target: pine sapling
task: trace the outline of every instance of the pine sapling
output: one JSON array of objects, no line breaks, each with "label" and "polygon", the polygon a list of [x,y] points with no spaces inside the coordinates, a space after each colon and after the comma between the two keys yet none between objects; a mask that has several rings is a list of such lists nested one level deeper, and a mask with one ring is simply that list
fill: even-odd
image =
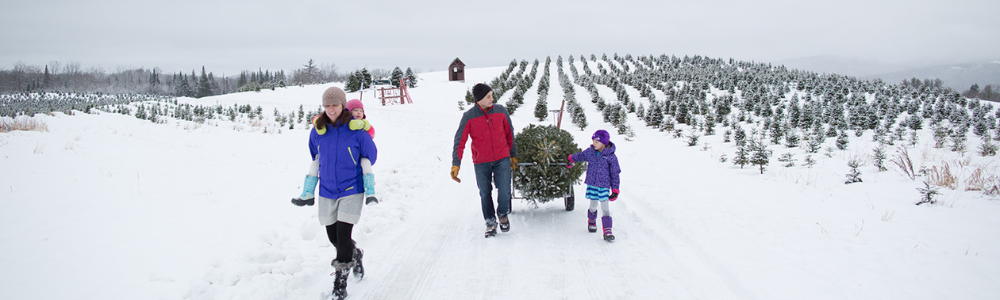
[{"label": "pine sapling", "polygon": [[740,127],[737,127],[734,136],[734,141],[735,141],[737,145],[745,145],[747,136],[745,131]]},{"label": "pine sapling", "polygon": [[793,148],[798,147],[800,142],[800,138],[798,134],[796,133],[791,133],[785,136],[786,146],[789,148]]},{"label": "pine sapling", "polygon": [[769,162],[772,151],[768,149],[762,139],[754,139],[750,141],[751,145],[750,146],[753,152],[750,161],[751,164],[759,166],[760,172],[762,175]]},{"label": "pine sapling", "polygon": [[858,168],[862,164],[856,159],[851,159],[848,163],[848,165],[851,169],[847,175],[847,179],[844,184],[849,184],[863,181],[860,177],[861,174]]},{"label": "pine sapling", "polygon": [[737,150],[734,156],[733,161],[734,165],[739,165],[741,169],[746,165],[750,163],[749,155],[750,155],[747,145],[738,145]]},{"label": "pine sapling", "polygon": [[917,188],[921,195],[921,200],[915,204],[918,205],[925,203],[930,204],[934,204],[937,202],[934,198],[935,195],[939,194],[938,188],[930,186],[929,182],[923,182],[926,186],[923,188]]},{"label": "pine sapling", "polygon": [[783,167],[794,167],[796,159],[794,157],[791,152],[789,152],[782,154],[782,156],[777,160],[784,163]]},{"label": "pine sapling", "polygon": [[846,131],[841,131],[836,140],[836,146],[838,150],[846,150],[849,142],[848,137]]},{"label": "pine sapling", "polygon": [[983,141],[979,148],[979,152],[981,156],[992,156],[996,155],[998,146],[993,143],[990,133],[986,132],[982,137]]},{"label": "pine sapling", "polygon": [[688,146],[693,146],[697,145],[700,135],[699,136],[697,132],[698,131],[692,130],[690,134],[687,136],[688,140],[688,142],[687,140]]},{"label": "pine sapling", "polygon": [[882,172],[887,170],[884,163],[887,158],[886,150],[885,148],[885,144],[880,144],[873,150],[873,154],[872,156],[875,166],[878,170],[878,172]]},{"label": "pine sapling", "polygon": [[819,151],[822,147],[823,139],[826,137],[822,136],[815,136],[812,138],[810,138],[807,144],[807,152],[812,153],[818,153]]},{"label": "pine sapling", "polygon": [[807,155],[804,160],[804,165],[808,167],[808,168],[812,168],[812,166],[816,164],[816,160],[812,158],[812,156],[811,155]]},{"label": "pine sapling", "polygon": [[949,136],[950,130],[944,127],[939,125],[934,125],[934,133],[933,138],[935,142],[934,148],[943,148],[945,144],[947,137]]},{"label": "pine sapling", "polygon": [[[900,125],[896,127],[896,129],[891,137],[893,138],[889,141],[900,141],[904,140],[906,131],[906,127],[901,124]],[[892,145],[892,143],[889,144]]]}]

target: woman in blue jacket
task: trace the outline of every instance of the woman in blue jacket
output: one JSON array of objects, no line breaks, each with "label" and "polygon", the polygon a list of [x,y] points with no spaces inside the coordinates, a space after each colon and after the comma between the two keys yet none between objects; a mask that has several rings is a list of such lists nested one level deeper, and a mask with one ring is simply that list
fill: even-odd
[{"label": "woman in blue jacket", "polygon": [[314,130],[310,131],[309,146],[311,157],[319,162],[318,177],[319,188],[317,197],[318,217],[321,223],[325,227],[330,241],[337,248],[337,257],[331,264],[336,270],[335,274],[334,295],[338,300],[346,297],[346,284],[349,273],[353,270],[355,277],[363,278],[362,251],[356,247],[351,235],[354,226],[359,220],[364,201],[364,188],[360,158],[367,158],[374,166],[377,156],[377,149],[370,135],[362,130],[351,130],[348,125],[352,115],[345,109],[346,95],[342,88],[332,87],[325,91],[322,97],[324,113],[314,119]]}]

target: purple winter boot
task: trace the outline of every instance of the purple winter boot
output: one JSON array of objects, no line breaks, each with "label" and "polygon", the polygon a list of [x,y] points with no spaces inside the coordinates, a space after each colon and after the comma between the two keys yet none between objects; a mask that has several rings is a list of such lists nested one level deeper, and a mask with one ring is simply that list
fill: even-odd
[{"label": "purple winter boot", "polygon": [[612,233],[612,217],[610,216],[603,216],[602,218],[602,222],[604,233],[604,239],[609,242],[614,240],[615,238],[613,234]]},{"label": "purple winter boot", "polygon": [[588,210],[588,231],[592,233],[597,231],[597,226],[596,221],[597,215],[597,211],[592,211]]}]

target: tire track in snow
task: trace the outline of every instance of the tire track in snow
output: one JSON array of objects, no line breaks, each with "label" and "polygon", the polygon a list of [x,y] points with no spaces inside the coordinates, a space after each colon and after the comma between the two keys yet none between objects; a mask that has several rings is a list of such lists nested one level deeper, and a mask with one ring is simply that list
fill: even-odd
[{"label": "tire track in snow", "polygon": [[416,237],[405,240],[403,244],[397,245],[390,254],[381,258],[389,258],[379,261],[379,267],[371,274],[381,277],[377,286],[365,294],[364,299],[417,299],[427,290],[430,275],[435,273],[435,268],[440,265],[441,256],[443,249],[456,231],[457,226],[445,226],[444,230],[430,226],[422,226],[406,232],[405,236]]},{"label": "tire track in snow", "polygon": [[667,274],[670,279],[676,280],[676,288],[683,289],[695,298],[718,299],[752,299],[752,294],[740,285],[737,279],[715,260],[708,256],[704,250],[687,238],[675,233],[676,227],[670,226],[659,218],[650,216],[645,213],[646,209],[631,209],[626,212],[629,218],[642,225],[629,228],[630,233],[622,239],[635,238],[640,238],[645,241],[631,246],[644,255],[651,255],[672,256],[674,259],[660,261],[669,261],[669,265],[676,273]]}]

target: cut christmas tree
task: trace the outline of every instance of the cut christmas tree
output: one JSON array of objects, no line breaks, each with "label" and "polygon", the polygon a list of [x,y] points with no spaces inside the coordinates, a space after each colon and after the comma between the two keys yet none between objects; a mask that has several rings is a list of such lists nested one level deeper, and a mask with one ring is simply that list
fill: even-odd
[{"label": "cut christmas tree", "polygon": [[566,168],[567,156],[582,151],[574,142],[571,134],[554,126],[544,126],[530,125],[515,136],[515,143],[518,148],[519,167],[513,172],[513,181],[514,189],[527,201],[534,203],[544,203],[559,198],[565,198],[567,210],[573,210],[573,185],[579,182],[581,176],[586,170],[586,165],[578,165],[572,168]]}]

